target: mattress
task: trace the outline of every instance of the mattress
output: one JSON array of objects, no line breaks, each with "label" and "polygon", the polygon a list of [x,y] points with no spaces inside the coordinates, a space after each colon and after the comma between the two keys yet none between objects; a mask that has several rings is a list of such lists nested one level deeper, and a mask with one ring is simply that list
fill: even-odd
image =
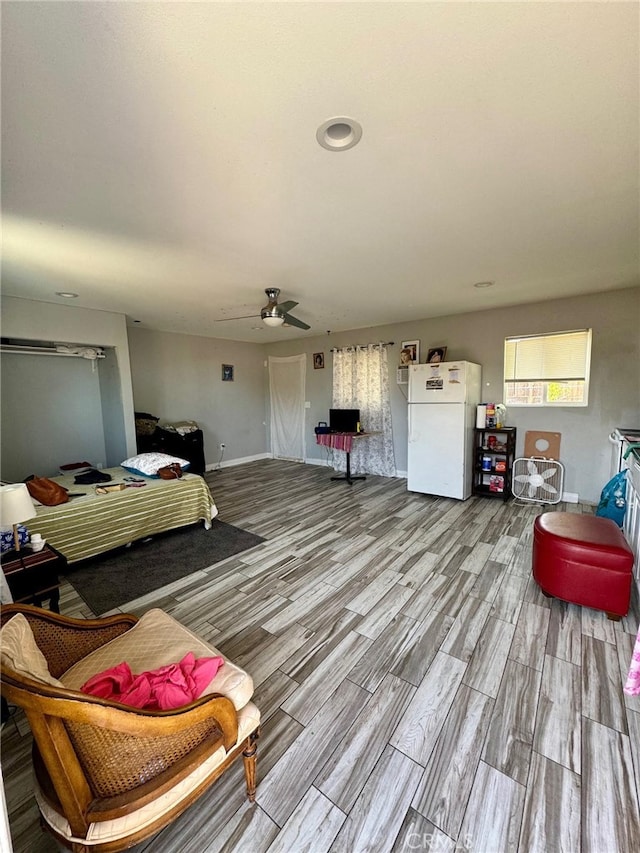
[{"label": "mattress", "polygon": [[[75,495],[67,503],[53,507],[37,506],[37,517],[28,521],[29,533],[38,532],[52,546],[62,553],[70,563],[93,556],[144,537],[202,521],[207,529],[218,512],[205,479],[197,475],[185,473],[181,479],[167,480],[137,477],[146,484],[140,487],[129,486],[121,491],[96,494],[96,485],[74,485],[74,474],[51,478]],[[132,474],[120,467],[104,469],[112,478],[111,484],[129,482],[124,479]]]}]

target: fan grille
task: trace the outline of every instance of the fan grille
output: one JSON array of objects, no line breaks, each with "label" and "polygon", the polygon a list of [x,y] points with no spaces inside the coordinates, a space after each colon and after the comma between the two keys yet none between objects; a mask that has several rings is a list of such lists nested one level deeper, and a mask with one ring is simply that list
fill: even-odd
[{"label": "fan grille", "polygon": [[561,462],[535,457],[521,457],[514,460],[512,484],[512,493],[515,498],[523,501],[544,504],[557,504],[562,500],[564,473],[564,467]]}]

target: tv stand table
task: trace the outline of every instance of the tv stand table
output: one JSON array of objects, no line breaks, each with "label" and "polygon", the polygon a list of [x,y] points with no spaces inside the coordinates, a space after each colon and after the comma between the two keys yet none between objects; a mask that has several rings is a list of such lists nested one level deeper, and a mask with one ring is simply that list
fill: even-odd
[{"label": "tv stand table", "polygon": [[331,481],[342,481],[346,482],[351,486],[354,481],[362,480],[366,480],[366,476],[362,475],[355,476],[351,474],[350,457],[354,440],[367,437],[375,433],[355,432],[337,432],[316,434],[317,444],[329,447],[333,449],[343,450],[346,454],[346,471],[344,476],[332,476]]}]

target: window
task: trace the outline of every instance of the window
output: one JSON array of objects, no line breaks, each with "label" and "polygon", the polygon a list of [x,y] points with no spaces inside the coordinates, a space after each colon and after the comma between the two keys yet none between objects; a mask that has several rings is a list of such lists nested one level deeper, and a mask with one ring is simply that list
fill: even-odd
[{"label": "window", "polygon": [[513,406],[587,406],[591,345],[591,329],[521,337],[505,338],[504,368],[505,404]]}]

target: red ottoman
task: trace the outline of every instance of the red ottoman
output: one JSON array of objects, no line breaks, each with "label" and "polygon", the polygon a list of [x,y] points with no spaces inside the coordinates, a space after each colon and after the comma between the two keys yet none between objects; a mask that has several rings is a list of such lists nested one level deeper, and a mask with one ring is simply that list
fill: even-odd
[{"label": "red ottoman", "polygon": [[533,558],[532,565],[534,578],[544,593],[573,603],[606,611],[609,619],[617,619],[628,613],[634,556],[620,529],[612,520],[589,515],[559,512],[548,512],[537,516],[534,525]]}]

